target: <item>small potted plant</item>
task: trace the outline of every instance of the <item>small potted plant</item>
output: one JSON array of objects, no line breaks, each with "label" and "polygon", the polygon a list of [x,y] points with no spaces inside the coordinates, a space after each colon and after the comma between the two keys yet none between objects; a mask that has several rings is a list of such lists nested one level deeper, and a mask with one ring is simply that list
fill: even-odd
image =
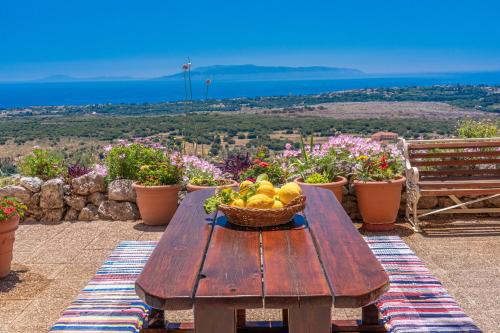
[{"label": "small potted plant", "polygon": [[182,159],[178,154],[173,154],[168,156],[164,159],[140,166],[136,183],[133,185],[136,191],[137,197],[137,204],[144,223],[148,225],[159,225],[168,224],[175,213],[178,203],[178,195],[181,188],[180,184],[183,176],[183,170]]},{"label": "small potted plant", "polygon": [[403,170],[400,155],[396,150],[383,149],[369,152],[356,158],[356,164],[354,168],[353,175],[358,207],[363,219],[363,224],[362,228],[369,231],[385,231],[394,229],[397,216],[400,205],[402,188],[406,179],[402,175]]},{"label": "small potted plant", "polygon": [[286,162],[290,171],[294,176],[294,181],[302,187],[313,186],[330,190],[341,204],[343,200],[343,188],[347,183],[347,179],[343,176],[349,172],[349,164],[348,160],[349,152],[343,148],[333,147],[327,144],[312,146],[304,146],[302,142],[300,151],[293,152],[289,143],[285,148],[286,150],[284,154]]},{"label": "small potted plant", "polygon": [[240,174],[240,181],[249,180],[255,182],[258,177],[262,174],[266,174],[269,181],[274,184],[285,184],[287,177],[286,171],[278,160],[271,157],[269,152],[267,148],[261,147],[250,164],[249,167]]},{"label": "small potted plant", "polygon": [[202,189],[215,188],[219,189],[238,186],[237,182],[231,179],[224,179],[222,176],[222,171],[214,165],[207,161],[194,156],[187,155],[183,157],[183,161],[185,169],[185,179],[187,182],[186,188],[188,192],[191,192]]},{"label": "small potted plant", "polygon": [[10,273],[11,267],[11,263],[13,256],[12,252],[15,238],[15,231],[17,230],[20,218],[22,218],[26,210],[26,206],[20,203],[16,198],[8,197],[0,197],[0,279],[6,276]]}]

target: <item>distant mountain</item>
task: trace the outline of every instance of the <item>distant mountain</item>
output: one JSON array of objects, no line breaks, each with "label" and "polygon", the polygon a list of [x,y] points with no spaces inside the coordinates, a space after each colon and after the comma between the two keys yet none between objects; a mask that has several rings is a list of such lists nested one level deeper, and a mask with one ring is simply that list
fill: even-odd
[{"label": "distant mountain", "polygon": [[66,75],[59,74],[57,75],[53,75],[39,79],[33,81],[38,82],[77,82],[88,81],[92,82],[99,81],[121,81],[134,80],[134,77],[124,76],[109,76],[97,77],[79,78]]},{"label": "distant mountain", "polygon": [[[191,70],[191,80],[204,80],[209,79],[229,81],[248,81],[271,80],[296,80],[350,78],[364,75],[364,73],[357,69],[315,66],[307,67],[294,67],[272,66],[240,65],[216,65],[212,66],[195,68]],[[184,78],[184,72],[174,74],[157,78],[157,80],[179,80]]]}]

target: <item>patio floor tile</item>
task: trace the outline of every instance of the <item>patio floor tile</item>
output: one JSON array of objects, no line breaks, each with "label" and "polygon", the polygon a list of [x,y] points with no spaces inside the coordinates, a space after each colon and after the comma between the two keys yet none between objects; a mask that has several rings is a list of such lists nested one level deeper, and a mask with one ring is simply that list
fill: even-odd
[{"label": "patio floor tile", "polygon": [[[0,282],[0,333],[46,332],[60,314],[92,277],[117,244],[123,240],[159,240],[166,226],[154,227],[131,221],[95,221],[91,222],[66,222],[55,224],[30,222],[21,224],[17,233],[14,254],[13,273]],[[497,333],[500,326],[500,278],[500,221],[486,219],[479,223],[467,220],[458,220],[453,224],[430,228],[426,234],[415,234],[407,224],[398,224],[396,230],[385,234],[399,235],[417,254],[474,321],[486,332]],[[281,310],[248,310],[248,320],[281,320]],[[360,315],[360,309],[332,309],[334,319],[357,319]],[[193,321],[193,311],[168,311],[167,316],[171,321]]]}]

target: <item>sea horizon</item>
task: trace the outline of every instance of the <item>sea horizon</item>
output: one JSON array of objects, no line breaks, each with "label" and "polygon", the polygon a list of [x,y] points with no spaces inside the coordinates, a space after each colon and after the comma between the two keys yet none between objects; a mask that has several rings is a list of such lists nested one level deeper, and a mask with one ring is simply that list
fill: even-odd
[{"label": "sea horizon", "polygon": [[[138,104],[184,101],[186,97],[184,81],[180,80],[123,80],[121,81],[82,81],[60,82],[0,82],[0,108],[18,108],[34,106],[54,106],[100,104]],[[213,100],[240,98],[252,98],[268,96],[310,95],[347,90],[420,86],[449,85],[500,85],[500,72],[496,71],[486,72],[442,73],[385,76],[369,75],[356,78],[284,80],[248,81],[238,80],[234,81],[216,80],[211,83],[208,93],[208,99]],[[193,100],[202,100],[207,98],[205,80],[193,80]]]}]

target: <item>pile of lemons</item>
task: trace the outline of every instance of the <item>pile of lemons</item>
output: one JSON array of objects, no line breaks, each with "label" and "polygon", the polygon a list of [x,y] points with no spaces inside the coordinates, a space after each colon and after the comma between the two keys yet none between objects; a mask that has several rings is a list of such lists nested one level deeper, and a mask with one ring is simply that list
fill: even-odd
[{"label": "pile of lemons", "polygon": [[298,184],[290,182],[285,184],[280,188],[276,187],[268,180],[259,180],[254,183],[248,180],[241,182],[239,189],[239,196],[231,204],[231,206],[264,209],[278,209],[282,208],[302,194],[301,188]]}]

